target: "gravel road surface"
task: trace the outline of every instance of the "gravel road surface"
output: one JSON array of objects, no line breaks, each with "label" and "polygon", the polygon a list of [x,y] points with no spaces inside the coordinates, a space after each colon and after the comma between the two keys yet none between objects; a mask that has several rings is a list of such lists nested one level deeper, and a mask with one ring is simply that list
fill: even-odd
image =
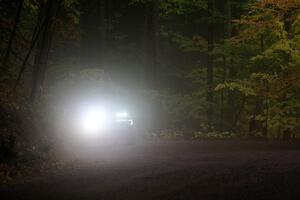
[{"label": "gravel road surface", "polygon": [[146,200],[154,199],[185,200],[195,199],[200,200],[268,200],[300,200],[300,144],[295,144],[262,142],[228,141],[181,142],[152,142],[135,145],[121,145],[93,147],[86,151],[70,156],[71,164],[58,170],[48,171],[43,174],[9,185],[0,185],[0,200],[25,200],[29,199],[48,200]]}]

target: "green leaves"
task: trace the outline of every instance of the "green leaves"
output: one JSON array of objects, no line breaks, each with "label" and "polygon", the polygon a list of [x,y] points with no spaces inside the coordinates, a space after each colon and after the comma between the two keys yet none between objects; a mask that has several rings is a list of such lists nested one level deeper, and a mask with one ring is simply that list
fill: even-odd
[{"label": "green leaves", "polygon": [[197,11],[202,10],[200,9],[205,9],[207,8],[207,4],[206,1],[202,0],[188,0],[190,1],[184,0],[163,0],[165,1],[161,1],[161,9],[164,11],[163,16],[167,16],[171,14],[182,15]]},{"label": "green leaves", "polygon": [[202,52],[206,51],[207,47],[207,41],[201,36],[194,36],[191,38],[184,36],[178,33],[172,32],[168,31],[170,32],[165,32],[164,31],[163,36],[170,38],[172,42],[178,45],[179,49],[180,49],[184,52]]},{"label": "green leaves", "polygon": [[[161,16],[165,16],[164,17],[171,15],[182,15],[201,10],[202,9],[206,9],[207,7],[207,2],[204,0],[160,0],[159,2],[159,6],[161,10]],[[131,3],[131,4],[142,3],[148,3],[154,0],[132,0]]]}]

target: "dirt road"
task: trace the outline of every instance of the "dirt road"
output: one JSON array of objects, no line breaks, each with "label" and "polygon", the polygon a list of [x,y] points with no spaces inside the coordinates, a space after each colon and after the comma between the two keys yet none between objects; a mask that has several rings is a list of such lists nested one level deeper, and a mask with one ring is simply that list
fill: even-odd
[{"label": "dirt road", "polygon": [[11,199],[18,200],[32,199],[47,200],[57,200],[61,199],[76,200],[120,200],[147,200],[153,199],[188,200],[193,199],[212,200],[236,200],[264,199],[279,200],[300,200],[300,144],[291,145],[260,142],[247,142],[237,141],[233,142],[211,141],[205,142],[154,142],[132,146],[125,145],[96,148],[78,156],[71,166],[52,172],[48,172],[43,175],[16,184],[0,186],[0,200],[7,200]]}]

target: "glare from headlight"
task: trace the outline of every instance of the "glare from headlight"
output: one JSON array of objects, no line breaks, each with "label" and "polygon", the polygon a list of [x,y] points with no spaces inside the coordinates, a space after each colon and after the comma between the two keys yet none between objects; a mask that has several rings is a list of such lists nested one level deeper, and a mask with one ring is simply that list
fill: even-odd
[{"label": "glare from headlight", "polygon": [[119,112],[121,113],[116,113],[116,117],[119,118],[124,118],[128,117],[128,113],[124,112]]},{"label": "glare from headlight", "polygon": [[99,133],[104,127],[106,119],[106,115],[104,111],[98,108],[88,108],[83,112],[81,120],[82,126],[83,128],[86,133],[94,135]]}]

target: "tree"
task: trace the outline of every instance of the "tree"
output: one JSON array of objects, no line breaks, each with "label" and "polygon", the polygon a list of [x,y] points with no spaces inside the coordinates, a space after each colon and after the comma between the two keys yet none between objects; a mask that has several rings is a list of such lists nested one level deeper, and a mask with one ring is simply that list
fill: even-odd
[{"label": "tree", "polygon": [[38,44],[38,48],[37,53],[35,57],[35,62],[33,70],[32,87],[30,98],[31,102],[34,102],[36,98],[41,92],[43,85],[44,80],[47,66],[48,57],[51,46],[53,35],[53,26],[57,11],[60,4],[60,0],[49,0],[45,2],[47,3],[41,2],[40,3],[39,12],[40,12],[38,21],[39,27],[43,29],[43,30],[39,39]]},{"label": "tree", "polygon": [[9,54],[10,56],[13,41],[16,35],[17,28],[20,21],[21,12],[23,7],[24,0],[19,0],[16,16],[15,16],[13,28],[11,33],[10,36],[7,48],[3,59],[2,66],[2,72],[6,72],[7,62],[9,59]]},{"label": "tree", "polygon": [[212,125],[214,113],[214,105],[213,107],[214,101],[213,93],[214,77],[214,59],[212,55],[211,54],[214,48],[214,19],[209,17],[213,16],[214,10],[214,6],[215,4],[213,0],[212,1],[208,1],[208,19],[209,19],[207,33],[208,46],[207,53],[207,98],[206,96],[208,106],[207,111],[207,118],[208,126],[211,127]]},{"label": "tree", "polygon": [[87,2],[82,0],[80,5],[82,13],[80,19],[80,24],[82,32],[81,43],[81,67],[86,68],[84,67],[91,68],[104,68],[106,56],[105,57],[107,38],[108,22],[107,15],[107,11],[109,4],[109,2],[105,0],[92,0]]},{"label": "tree", "polygon": [[155,88],[159,85],[158,82],[159,81],[157,76],[158,74],[158,66],[157,57],[158,39],[159,23],[158,25],[159,9],[159,4],[158,0],[154,0],[146,3],[145,25],[145,60],[144,79],[146,88],[154,89]]},{"label": "tree", "polygon": [[[248,14],[244,15],[241,19],[236,21],[239,26],[240,33],[231,40],[238,48],[238,54],[243,64],[248,67],[244,70],[240,69],[240,72],[247,73],[249,78],[248,82],[252,85],[252,90],[255,91],[255,98],[250,98],[248,106],[252,111],[248,112],[249,124],[249,131],[251,136],[262,134],[265,138],[270,134],[274,134],[275,130],[278,129],[278,136],[284,133],[290,133],[298,127],[295,123],[298,118],[298,106],[297,102],[299,97],[295,93],[299,88],[299,67],[299,53],[297,44],[299,34],[296,30],[299,25],[296,20],[300,17],[298,13],[300,6],[299,2],[295,1],[277,1],[263,1],[250,4]],[[286,84],[290,86],[281,86]],[[294,108],[294,112],[290,109]]]}]

